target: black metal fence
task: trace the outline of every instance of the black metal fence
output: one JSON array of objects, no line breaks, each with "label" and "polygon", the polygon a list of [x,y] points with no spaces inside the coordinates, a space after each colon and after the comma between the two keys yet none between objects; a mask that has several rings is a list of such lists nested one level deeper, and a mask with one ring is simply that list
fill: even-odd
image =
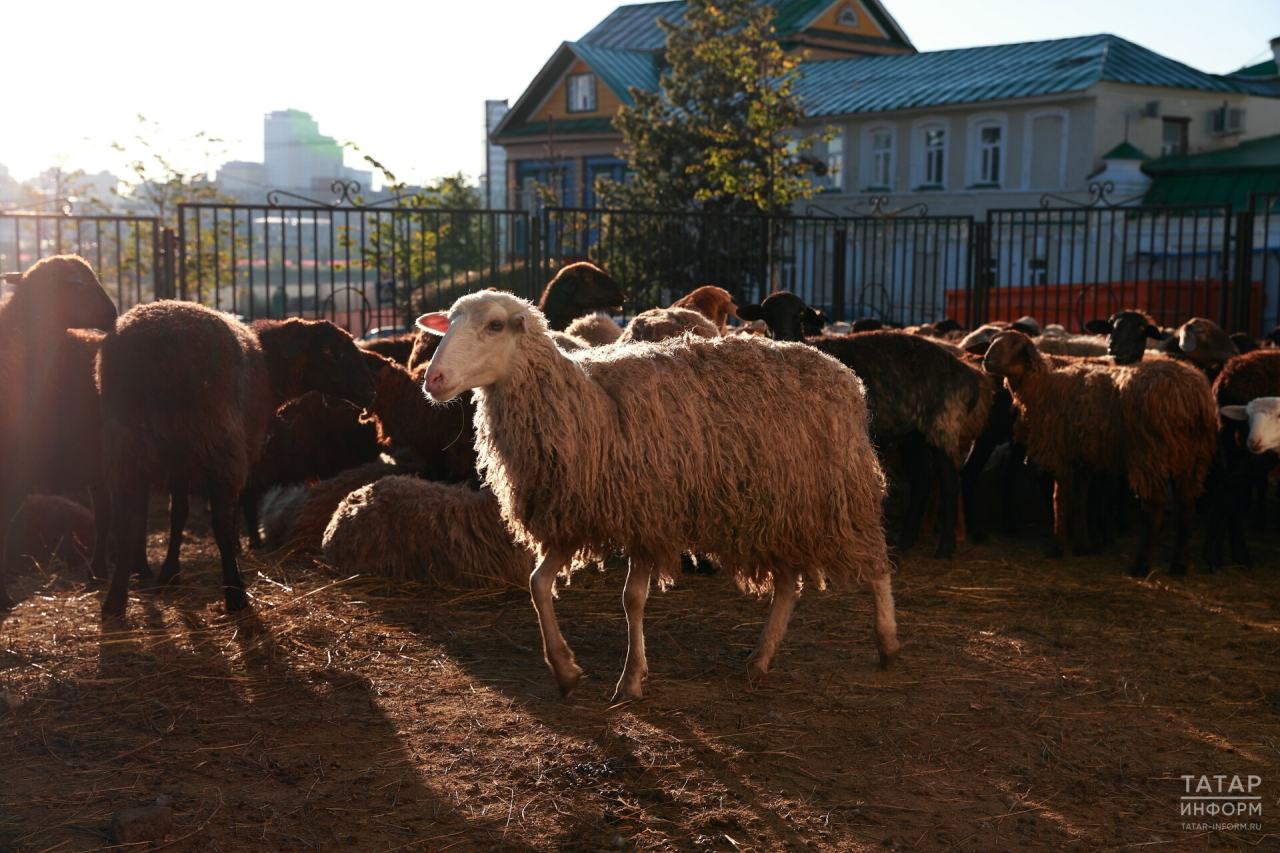
[{"label": "black metal fence", "polygon": [[718,284],[745,304],[786,288],[839,321],[868,315],[913,325],[952,316],[968,326],[1026,315],[1079,332],[1086,321],[1125,308],[1144,309],[1168,326],[1195,315],[1212,318],[1228,328],[1260,335],[1280,323],[1280,193],[1252,196],[1246,211],[1214,206],[1114,206],[1107,203],[1105,187],[1094,187],[1090,204],[1057,203],[1047,195],[1039,208],[991,210],[985,217],[914,215],[910,210],[882,215],[886,200],[878,198],[867,216],[745,216],[549,207],[536,212],[442,209],[423,199],[391,200],[396,206],[357,206],[344,196],[333,204],[286,204],[274,193],[267,204],[180,204],[175,231],[148,217],[0,214],[0,268],[21,270],[49,253],[76,252],[90,260],[121,309],[164,296],[192,300],[248,318],[296,316],[330,319],[360,335],[376,327],[405,326],[421,311],[447,307],[460,294],[491,286],[534,299],[558,267],[591,259],[608,270],[631,294],[627,313],[667,304],[700,285]]},{"label": "black metal fence", "polygon": [[526,241],[527,215],[518,211],[454,210],[425,206],[377,207],[305,204],[180,204],[178,208],[178,296],[251,319],[297,316],[332,320],[360,336],[377,327],[405,327],[417,313],[449,305],[458,295],[491,286],[528,295],[537,289],[521,241]]},{"label": "black metal fence", "polygon": [[701,285],[725,287],[741,303],[757,302],[775,290],[791,290],[836,320],[870,316],[916,324],[941,318],[946,310],[946,293],[966,290],[970,277],[973,224],[972,217],[936,217],[744,216],[571,208],[546,208],[536,223],[542,238],[540,253],[544,274],[573,261],[590,260],[603,266],[630,291],[629,312],[667,304]]},{"label": "black metal fence", "polygon": [[172,241],[166,239],[160,220],[155,218],[106,215],[65,215],[49,213],[2,213],[0,217],[0,272],[22,272],[45,256],[69,253],[79,254],[89,262],[122,312],[137,304],[166,295],[167,273],[172,264]]}]

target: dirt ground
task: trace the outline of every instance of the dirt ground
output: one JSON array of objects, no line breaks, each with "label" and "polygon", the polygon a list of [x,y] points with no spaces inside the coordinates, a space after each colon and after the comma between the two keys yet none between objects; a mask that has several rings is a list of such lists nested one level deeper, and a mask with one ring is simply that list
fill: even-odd
[{"label": "dirt ground", "polygon": [[[607,701],[624,659],[621,573],[579,573],[558,600],[559,618],[589,677],[571,700],[560,700],[543,662],[534,612],[524,590],[463,593],[345,578],[314,562],[251,556],[243,561],[255,608],[241,617],[223,615],[206,518],[196,512],[180,590],[133,596],[125,621],[104,625],[98,615],[103,592],[67,575],[28,573],[11,582],[22,604],[0,624],[0,852],[150,849],[150,844],[112,845],[107,828],[114,811],[168,800],[176,810],[176,825],[161,850],[658,851],[935,851],[1280,850],[1280,536],[1260,536],[1257,569],[1134,580],[1122,574],[1134,537],[1106,557],[1046,561],[1043,535],[965,548],[951,564],[909,554],[895,582],[903,650],[897,669],[880,673],[870,632],[870,597],[862,590],[805,591],[772,675],[749,684],[744,665],[766,608],[719,577],[690,576],[650,600],[646,622],[651,674],[644,701],[611,707]],[[1184,776],[1260,776],[1261,816],[1209,819],[1262,825],[1214,832],[1180,815]]]}]

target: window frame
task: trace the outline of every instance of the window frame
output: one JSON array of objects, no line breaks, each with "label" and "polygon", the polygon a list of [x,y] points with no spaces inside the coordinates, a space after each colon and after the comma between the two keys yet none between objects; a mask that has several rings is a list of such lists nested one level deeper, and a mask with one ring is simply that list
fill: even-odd
[{"label": "window frame", "polygon": [[[1170,116],[1161,118],[1161,140],[1160,145],[1161,157],[1185,155],[1189,153],[1189,134],[1190,118]],[[1177,126],[1180,131],[1180,150],[1170,151],[1165,150],[1166,143],[1165,130],[1172,126]]]},{"label": "window frame", "polygon": [[[598,100],[597,77],[594,72],[588,71],[565,75],[566,109],[567,113],[589,113],[598,111]],[[590,78],[590,106],[582,108],[574,107],[574,81],[583,78]]]},{"label": "window frame", "polygon": [[[1021,180],[1023,190],[1063,190],[1067,184],[1067,167],[1070,149],[1070,110],[1062,107],[1049,107],[1030,111],[1024,116]],[[1058,177],[1054,186],[1033,186],[1032,182],[1034,122],[1041,118],[1056,116],[1062,120],[1062,134],[1059,145],[1058,168]]]},{"label": "window frame", "polygon": [[[896,124],[881,122],[863,126],[861,135],[862,143],[862,151],[860,171],[862,191],[892,192],[897,165],[896,159],[898,134]],[[889,143],[887,149],[883,149],[887,156],[888,167],[887,172],[887,182],[883,184],[876,183],[876,157],[877,151],[874,147],[875,137],[882,133],[888,135]]]},{"label": "window frame", "polygon": [[[965,175],[966,189],[996,190],[1008,188],[1010,138],[1007,113],[981,113],[969,117],[967,124],[967,151]],[[1000,132],[998,167],[995,176],[986,178],[982,175],[984,147],[982,140],[983,131],[990,128],[997,128]]]},{"label": "window frame", "polygon": [[[911,192],[934,192],[947,190],[953,149],[952,143],[951,124],[948,118],[935,116],[921,119],[913,124],[913,147]],[[937,180],[930,181],[930,148],[927,143],[929,134],[934,131],[942,131],[943,143],[940,147],[941,159],[940,175]]]}]

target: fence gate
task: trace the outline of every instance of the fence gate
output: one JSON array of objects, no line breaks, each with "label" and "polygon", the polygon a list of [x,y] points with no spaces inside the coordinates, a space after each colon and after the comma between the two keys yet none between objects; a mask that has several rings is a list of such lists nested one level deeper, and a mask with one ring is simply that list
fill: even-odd
[{"label": "fence gate", "polygon": [[527,214],[521,211],[457,210],[432,207],[426,199],[390,199],[397,207],[353,205],[344,186],[336,203],[282,203],[283,191],[268,193],[268,204],[185,204],[178,207],[178,297],[253,319],[297,316],[331,320],[359,336],[376,327],[407,327],[419,312],[447,307],[459,295],[490,286],[528,296],[536,290],[531,268],[515,244],[527,230]]},{"label": "fence gate", "polygon": [[1233,270],[1233,215],[1230,206],[1123,206],[1107,204],[1104,187],[1092,186],[1092,204],[1052,206],[1054,198],[1046,195],[1039,209],[998,209],[987,212],[984,249],[975,294],[975,321],[1010,320],[1029,314],[1044,324],[1059,323],[1072,332],[1081,332],[1086,322],[1130,307],[1149,312],[1160,325],[1175,326],[1194,316],[1206,317],[1232,330],[1259,323],[1262,293],[1258,287],[1237,288]]},{"label": "fence gate", "polygon": [[1240,215],[1240,226],[1237,230],[1238,239],[1237,289],[1246,289],[1251,297],[1256,290],[1262,293],[1261,311],[1255,325],[1243,328],[1258,336],[1267,334],[1280,325],[1280,193],[1256,193],[1250,195],[1247,212]]},{"label": "fence gate", "polygon": [[60,254],[79,254],[88,261],[121,313],[137,304],[172,295],[173,238],[158,218],[105,215],[69,215],[49,213],[0,213],[0,272],[22,272],[42,258]]}]

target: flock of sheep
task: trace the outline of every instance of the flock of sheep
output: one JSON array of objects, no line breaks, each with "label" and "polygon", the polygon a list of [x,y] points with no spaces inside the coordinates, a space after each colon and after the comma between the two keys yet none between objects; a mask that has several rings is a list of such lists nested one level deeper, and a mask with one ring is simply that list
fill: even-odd
[{"label": "flock of sheep", "polygon": [[[328,321],[241,321],[195,304],[168,300],[139,306],[120,317],[89,266],[76,256],[57,256],[5,277],[13,289],[0,310],[0,529],[6,570],[20,558],[80,562],[109,585],[102,609],[111,617],[124,611],[133,574],[160,588],[177,582],[191,493],[209,502],[228,611],[250,604],[237,562],[241,513],[251,546],[313,551],[342,569],[450,585],[530,584],[549,666],[563,694],[571,693],[582,675],[553,615],[556,579],[576,566],[625,553],[628,651],[614,698],[639,698],[647,672],[642,621],[650,584],[668,585],[690,566],[731,575],[742,589],[770,596],[769,612],[747,669],[755,677],[768,671],[803,585],[859,581],[873,588],[874,633],[882,667],[892,665],[898,650],[884,517],[887,459],[908,496],[894,550],[914,547],[933,513],[939,559],[952,557],[959,533],[977,544],[988,540],[977,510],[977,482],[997,457],[1015,475],[1027,457],[1053,477],[1054,554],[1093,552],[1109,545],[1130,494],[1141,504],[1142,536],[1129,572],[1144,577],[1169,503],[1177,528],[1170,574],[1187,571],[1195,500],[1202,497],[1210,520],[1203,555],[1210,569],[1223,563],[1228,538],[1234,562],[1250,562],[1243,521],[1251,502],[1261,508],[1280,444],[1280,350],[1232,335],[1199,317],[1168,334],[1138,311],[1089,324],[1092,335],[1071,335],[1028,318],[965,332],[952,322],[895,330],[867,320],[839,329],[790,292],[740,307],[719,287],[701,287],[669,308],[643,312],[623,328],[602,312],[620,308],[625,294],[605,272],[587,262],[567,266],[548,284],[538,306],[499,291],[462,296],[449,311],[424,315],[413,334],[360,344]],[[147,502],[157,488],[170,495],[169,550],[154,581],[146,558]],[[0,573],[0,608],[13,608]]]}]

